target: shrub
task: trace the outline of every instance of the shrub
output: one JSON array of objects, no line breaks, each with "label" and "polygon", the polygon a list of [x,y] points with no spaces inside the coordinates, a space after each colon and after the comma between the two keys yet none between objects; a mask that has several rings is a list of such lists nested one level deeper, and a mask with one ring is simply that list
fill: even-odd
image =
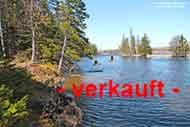
[{"label": "shrub", "polygon": [[14,91],[5,85],[0,85],[0,125],[1,127],[5,127],[12,126],[14,124],[22,124],[22,123],[28,114],[28,112],[26,110],[26,105],[28,100],[28,96],[25,96],[21,98],[15,98],[13,95],[13,93]]}]

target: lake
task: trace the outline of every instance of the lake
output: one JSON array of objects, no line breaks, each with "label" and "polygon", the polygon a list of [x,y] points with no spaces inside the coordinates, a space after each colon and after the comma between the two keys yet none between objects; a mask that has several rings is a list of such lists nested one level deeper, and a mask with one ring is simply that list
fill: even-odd
[{"label": "lake", "polygon": [[[88,83],[97,83],[108,82],[108,80],[112,79],[114,83],[149,83],[150,80],[162,80],[165,84],[164,91],[165,97],[161,98],[156,96],[154,97],[139,98],[135,97],[130,98],[114,97],[110,98],[107,93],[104,98],[94,97],[87,97],[84,93],[80,99],[80,106],[84,112],[84,116],[83,121],[81,126],[84,127],[172,127],[190,127],[190,94],[189,90],[190,86],[190,60],[182,58],[153,58],[149,59],[139,58],[127,58],[119,56],[114,56],[114,61],[110,62],[110,56],[97,56],[96,59],[102,64],[104,68],[104,72],[95,72],[97,73],[87,72],[92,68],[93,61],[87,58],[82,58],[79,63],[83,76],[83,82]],[[171,89],[175,87],[179,87],[181,91],[177,94],[173,93]],[[106,89],[104,92],[108,92]]]}]

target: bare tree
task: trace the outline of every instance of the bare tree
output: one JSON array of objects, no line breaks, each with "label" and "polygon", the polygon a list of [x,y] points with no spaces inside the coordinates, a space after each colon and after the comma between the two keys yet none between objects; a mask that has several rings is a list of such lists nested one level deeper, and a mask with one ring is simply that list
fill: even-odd
[{"label": "bare tree", "polygon": [[180,37],[179,36],[175,36],[175,38],[174,36],[170,42],[170,49],[172,52],[172,56],[177,56],[179,52],[178,49]]}]

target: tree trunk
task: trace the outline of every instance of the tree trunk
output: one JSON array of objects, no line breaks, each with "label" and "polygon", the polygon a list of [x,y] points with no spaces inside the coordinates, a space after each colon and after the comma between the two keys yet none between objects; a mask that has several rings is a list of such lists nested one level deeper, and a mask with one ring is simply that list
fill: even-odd
[{"label": "tree trunk", "polygon": [[31,62],[34,63],[35,61],[36,53],[36,49],[35,44],[36,46],[35,39],[35,26],[33,22],[34,22],[33,19],[33,0],[31,0],[31,1],[30,5],[31,3],[30,8],[31,20],[30,18],[31,22],[31,26],[32,38],[32,53]]},{"label": "tree trunk", "polygon": [[64,55],[66,45],[67,41],[67,36],[65,34],[64,41],[62,48],[61,55],[59,62],[58,69],[58,73],[60,73],[62,66]]},{"label": "tree trunk", "polygon": [[3,57],[6,57],[5,47],[3,35],[3,31],[1,21],[1,16],[0,18],[0,32],[1,44]]},{"label": "tree trunk", "polygon": [[36,53],[36,49],[35,44],[36,46],[35,41],[35,29],[36,28],[32,27],[32,55],[31,62],[34,63],[35,61]]}]

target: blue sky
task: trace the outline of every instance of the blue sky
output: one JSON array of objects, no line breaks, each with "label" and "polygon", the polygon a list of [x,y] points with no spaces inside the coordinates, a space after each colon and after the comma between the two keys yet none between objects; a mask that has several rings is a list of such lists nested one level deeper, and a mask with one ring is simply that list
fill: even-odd
[{"label": "blue sky", "polygon": [[115,49],[119,46],[123,33],[128,37],[130,28],[132,28],[135,35],[141,36],[145,33],[147,33],[151,42],[151,47],[162,47],[167,46],[172,37],[178,34],[182,33],[190,40],[190,1],[186,0],[84,0],[87,6],[87,10],[90,15],[90,17],[87,22],[88,27],[86,30],[87,35],[92,43],[95,43],[98,47],[98,49]]}]

